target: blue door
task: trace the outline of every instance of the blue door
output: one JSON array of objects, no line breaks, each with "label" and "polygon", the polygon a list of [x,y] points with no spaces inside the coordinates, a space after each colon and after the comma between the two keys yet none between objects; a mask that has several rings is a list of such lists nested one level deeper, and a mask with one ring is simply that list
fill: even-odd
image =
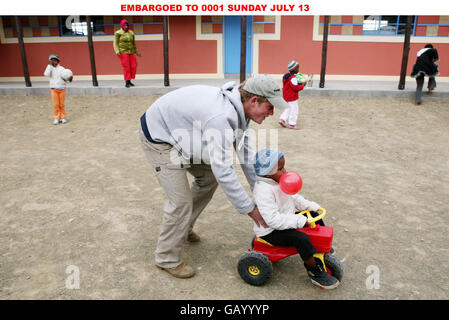
[{"label": "blue door", "polygon": [[[225,60],[224,58],[225,67],[224,65],[225,74],[240,74],[240,57],[241,35],[241,16],[224,16],[224,50]],[[252,55],[253,17],[247,16],[247,26],[246,57],[246,73],[252,73]]]}]

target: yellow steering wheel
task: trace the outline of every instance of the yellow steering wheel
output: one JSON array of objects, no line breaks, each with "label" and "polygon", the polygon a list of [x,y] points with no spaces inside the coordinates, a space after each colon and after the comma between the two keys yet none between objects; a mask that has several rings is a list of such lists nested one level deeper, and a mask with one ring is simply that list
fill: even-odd
[{"label": "yellow steering wheel", "polygon": [[327,214],[326,209],[322,208],[318,208],[317,212],[318,211],[319,211],[323,212],[317,216],[313,218],[311,215],[309,210],[305,210],[300,212],[300,214],[308,216],[307,217],[311,228],[315,228],[316,226],[315,222],[322,219]]}]

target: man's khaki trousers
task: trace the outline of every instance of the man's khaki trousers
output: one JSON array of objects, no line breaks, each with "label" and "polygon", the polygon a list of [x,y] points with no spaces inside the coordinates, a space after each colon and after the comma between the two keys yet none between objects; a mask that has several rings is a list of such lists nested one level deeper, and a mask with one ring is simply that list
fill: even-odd
[{"label": "man's khaki trousers", "polygon": [[[166,268],[170,268],[175,267],[182,263],[181,255],[183,247],[187,237],[199,215],[207,205],[211,199],[218,185],[209,165],[203,164],[191,164],[181,161],[181,155],[169,144],[158,144],[149,142],[140,130],[140,140],[146,156],[149,161],[154,172],[168,199],[164,206],[163,225],[158,239],[157,248],[155,252],[155,261],[156,265]],[[190,186],[188,185],[187,172],[193,175],[195,179]]]}]

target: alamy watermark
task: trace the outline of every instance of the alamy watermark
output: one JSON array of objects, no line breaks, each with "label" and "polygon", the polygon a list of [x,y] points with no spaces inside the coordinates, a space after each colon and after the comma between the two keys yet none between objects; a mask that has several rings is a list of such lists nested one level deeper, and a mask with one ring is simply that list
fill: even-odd
[{"label": "alamy watermark", "polygon": [[194,121],[190,130],[183,128],[172,130],[171,135],[176,144],[170,155],[171,164],[176,164],[187,159],[183,159],[178,151],[182,150],[183,155],[192,157],[188,160],[195,164],[203,163],[208,164],[222,164],[226,165],[239,164],[253,165],[255,160],[255,152],[266,148],[278,150],[278,129],[261,129],[257,130],[251,129],[246,130],[238,129],[227,129],[221,130],[213,128],[203,129],[200,121]]},{"label": "alamy watermark", "polygon": [[79,24],[80,22],[80,16],[78,15],[71,15],[66,18],[65,25],[67,29],[72,30],[73,28],[72,24]]},{"label": "alamy watermark", "polygon": [[69,265],[68,267],[67,265],[65,272],[68,276],[66,278],[65,283],[65,287],[70,290],[76,289],[80,289],[80,269],[78,266],[74,265]]},{"label": "alamy watermark", "polygon": [[367,289],[371,290],[374,289],[379,289],[380,287],[380,270],[378,266],[374,265],[370,265],[366,267],[365,273],[370,275],[366,278],[365,284]]}]

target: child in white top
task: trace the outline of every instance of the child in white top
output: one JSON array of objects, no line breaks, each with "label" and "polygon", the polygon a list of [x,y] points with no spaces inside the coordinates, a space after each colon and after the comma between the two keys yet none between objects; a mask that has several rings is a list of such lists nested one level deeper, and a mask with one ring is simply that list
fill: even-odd
[{"label": "child in white top", "polygon": [[63,76],[66,69],[59,64],[60,60],[58,56],[52,53],[49,58],[49,63],[46,68],[44,72],[44,76],[50,77],[50,83],[51,95],[54,108],[54,119],[53,124],[66,123],[65,99],[66,93],[66,82],[72,82],[73,76],[65,80],[64,80]]},{"label": "child in white top", "polygon": [[338,286],[339,282],[335,277],[329,275],[324,269],[319,259],[315,259],[313,255],[317,252],[307,235],[297,229],[309,226],[309,223],[303,215],[295,214],[295,212],[305,210],[316,211],[321,207],[316,203],[305,199],[298,194],[292,195],[285,194],[280,188],[279,181],[282,174],[286,172],[285,165],[285,156],[280,152],[267,149],[263,149],[256,154],[254,166],[257,177],[253,192],[255,203],[269,228],[254,225],[254,231],[258,237],[274,245],[283,246],[295,246],[303,261],[313,284],[326,289],[332,289]]}]

